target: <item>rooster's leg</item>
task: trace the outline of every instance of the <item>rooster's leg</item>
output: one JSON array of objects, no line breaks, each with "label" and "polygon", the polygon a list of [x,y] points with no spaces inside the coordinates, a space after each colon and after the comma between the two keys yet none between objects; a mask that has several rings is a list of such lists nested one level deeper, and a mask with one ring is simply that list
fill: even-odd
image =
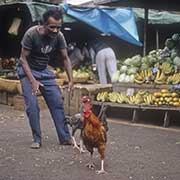
[{"label": "rooster's leg", "polygon": [[106,173],[107,173],[104,169],[104,159],[102,159],[101,162],[101,169],[97,171],[97,174]]},{"label": "rooster's leg", "polygon": [[84,153],[85,151],[83,148],[83,141],[84,140],[80,139],[80,153]]},{"label": "rooster's leg", "polygon": [[80,150],[79,146],[78,146],[74,136],[72,136],[73,144],[74,144],[73,148],[77,148],[80,152]]},{"label": "rooster's leg", "polygon": [[91,153],[90,161],[89,162],[86,166],[91,169],[94,169],[95,166],[93,162],[93,153]]}]

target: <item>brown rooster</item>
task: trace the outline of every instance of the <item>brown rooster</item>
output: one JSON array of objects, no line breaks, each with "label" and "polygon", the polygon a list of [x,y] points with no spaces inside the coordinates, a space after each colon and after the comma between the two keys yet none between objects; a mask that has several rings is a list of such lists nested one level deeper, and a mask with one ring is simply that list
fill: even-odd
[{"label": "brown rooster", "polygon": [[107,172],[104,169],[104,163],[106,144],[107,140],[106,129],[103,124],[103,123],[92,111],[92,107],[91,100],[88,96],[84,96],[82,99],[82,103],[84,123],[84,127],[82,131],[82,136],[83,142],[86,148],[90,153],[91,154],[91,158],[89,163],[88,166],[89,168],[93,168],[94,166],[92,159],[93,159],[93,154],[94,148],[97,148],[100,155],[101,161],[101,169],[98,171],[97,172],[98,174]]}]

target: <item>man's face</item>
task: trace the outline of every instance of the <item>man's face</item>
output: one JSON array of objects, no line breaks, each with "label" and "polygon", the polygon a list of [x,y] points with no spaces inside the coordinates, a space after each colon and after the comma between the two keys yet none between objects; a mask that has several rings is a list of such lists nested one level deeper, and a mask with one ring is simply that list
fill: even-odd
[{"label": "man's face", "polygon": [[58,33],[61,29],[62,23],[62,19],[57,20],[52,17],[50,17],[45,25],[46,33],[49,37],[53,38],[57,36]]}]

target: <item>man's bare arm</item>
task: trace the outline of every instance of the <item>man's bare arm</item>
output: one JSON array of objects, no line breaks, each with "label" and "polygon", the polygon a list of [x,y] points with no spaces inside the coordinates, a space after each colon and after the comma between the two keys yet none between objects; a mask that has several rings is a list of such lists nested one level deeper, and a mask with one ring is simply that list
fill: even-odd
[{"label": "man's bare arm", "polygon": [[68,78],[70,82],[73,82],[72,69],[71,61],[70,60],[68,56],[67,51],[66,49],[59,50],[61,51],[61,56],[63,60],[65,70],[67,74]]},{"label": "man's bare arm", "polygon": [[21,50],[20,62],[28,78],[31,83],[33,83],[34,80],[35,82],[35,78],[33,76],[30,68],[27,61],[27,58],[30,53],[30,51],[23,48]]},{"label": "man's bare arm", "polygon": [[43,86],[44,85],[39,82],[37,81],[36,80],[33,75],[27,61],[27,58],[30,52],[31,51],[29,51],[25,49],[23,47],[21,51],[20,62],[29,80],[32,85],[32,93],[36,95],[39,89],[39,86]]}]

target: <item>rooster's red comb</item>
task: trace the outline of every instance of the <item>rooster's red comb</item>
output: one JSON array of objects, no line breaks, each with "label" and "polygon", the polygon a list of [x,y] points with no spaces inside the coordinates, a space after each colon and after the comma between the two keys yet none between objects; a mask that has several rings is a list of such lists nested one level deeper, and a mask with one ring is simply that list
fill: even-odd
[{"label": "rooster's red comb", "polygon": [[91,101],[90,97],[86,96],[83,96],[81,100],[83,103],[90,102]]}]

